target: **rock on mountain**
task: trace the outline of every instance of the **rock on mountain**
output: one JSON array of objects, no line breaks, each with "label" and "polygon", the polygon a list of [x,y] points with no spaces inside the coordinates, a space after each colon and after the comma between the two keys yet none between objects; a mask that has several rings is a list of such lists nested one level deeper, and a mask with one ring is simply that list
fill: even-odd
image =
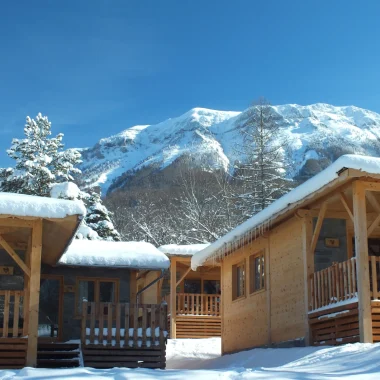
[{"label": "rock on mountain", "polygon": [[[195,108],[178,117],[167,120],[155,125],[140,125],[129,128],[116,135],[102,139],[91,148],[82,149],[83,161],[81,167],[86,187],[101,186],[103,193],[124,185],[122,179],[125,173],[133,173],[145,167],[152,166],[159,170],[168,167],[177,159],[189,153],[198,158],[197,165],[209,168],[218,167],[227,170],[235,160],[244,160],[237,152],[241,138],[239,128],[247,117],[247,110],[240,112],[230,112],[199,108]],[[306,178],[314,174],[343,154],[352,153],[376,155],[380,154],[380,114],[353,106],[338,107],[326,104],[316,104],[305,106],[290,104],[272,107],[281,131],[278,138],[289,140],[288,159],[288,177]]]}]

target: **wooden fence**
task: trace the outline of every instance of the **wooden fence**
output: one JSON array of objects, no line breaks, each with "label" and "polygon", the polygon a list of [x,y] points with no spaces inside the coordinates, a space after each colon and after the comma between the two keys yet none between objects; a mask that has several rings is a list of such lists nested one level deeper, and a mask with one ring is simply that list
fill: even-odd
[{"label": "wooden fence", "polygon": [[310,310],[315,310],[324,306],[331,305],[344,300],[354,299],[357,295],[356,259],[352,257],[352,259],[339,263],[337,263],[323,270],[313,273],[310,278],[311,299],[310,300]]},{"label": "wooden fence", "polygon": [[177,293],[176,308],[176,315],[191,315],[214,316],[220,316],[221,306],[221,295],[207,294],[180,293],[179,293]]},{"label": "wooden fence", "polygon": [[371,296],[373,300],[378,300],[380,296],[380,289],[379,285],[380,275],[380,257],[372,256],[369,257],[370,283]]},{"label": "wooden fence", "polygon": [[163,303],[159,305],[155,304],[104,303],[88,302],[83,302],[81,337],[82,345],[104,345],[120,347],[134,347],[165,346],[167,331],[167,304]]},{"label": "wooden fence", "polygon": [[13,337],[18,337],[23,335],[23,299],[24,293],[23,291],[5,290],[0,290],[0,337],[4,338]]}]

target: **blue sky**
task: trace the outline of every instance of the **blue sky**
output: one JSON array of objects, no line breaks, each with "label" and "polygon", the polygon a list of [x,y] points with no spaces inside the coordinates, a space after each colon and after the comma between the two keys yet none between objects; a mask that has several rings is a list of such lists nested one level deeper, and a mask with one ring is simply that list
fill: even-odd
[{"label": "blue sky", "polygon": [[358,1],[210,0],[135,0],[75,0],[55,1],[5,0],[1,2],[0,43],[0,165],[10,165],[5,152],[13,137],[22,137],[25,118],[41,112],[49,116],[55,133],[64,132],[66,147],[93,145],[98,139],[118,132],[132,125],[154,123],[179,115],[196,106],[227,110],[242,110],[261,95],[274,104],[293,103],[305,104],[324,102],[339,105],[355,105],[380,112],[380,48],[380,1]]}]

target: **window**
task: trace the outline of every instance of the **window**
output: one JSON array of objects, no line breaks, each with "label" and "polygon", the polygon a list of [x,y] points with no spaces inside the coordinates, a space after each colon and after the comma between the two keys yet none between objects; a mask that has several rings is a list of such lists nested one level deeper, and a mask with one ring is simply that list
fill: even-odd
[{"label": "window", "polygon": [[235,265],[233,265],[232,270],[232,296],[233,300],[237,299],[241,297],[245,296],[245,260]]},{"label": "window", "polygon": [[200,294],[201,292],[201,280],[191,280],[185,279],[184,284],[184,292],[187,293],[191,293]]},{"label": "window", "polygon": [[203,283],[204,293],[207,294],[219,294],[221,293],[220,288],[220,281],[218,280],[204,280]]},{"label": "window", "polygon": [[117,279],[109,279],[87,278],[77,278],[76,295],[76,306],[77,315],[81,315],[82,311],[82,301],[93,302],[117,302],[118,300],[119,283]]},{"label": "window", "polygon": [[264,266],[264,252],[260,252],[260,253],[250,256],[250,293],[253,293],[263,289],[265,289]]}]

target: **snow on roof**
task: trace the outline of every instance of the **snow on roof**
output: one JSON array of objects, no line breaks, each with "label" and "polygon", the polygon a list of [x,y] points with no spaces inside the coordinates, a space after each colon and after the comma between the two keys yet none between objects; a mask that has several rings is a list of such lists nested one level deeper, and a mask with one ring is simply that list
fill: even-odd
[{"label": "snow on roof", "polygon": [[66,252],[62,257],[58,263],[59,265],[76,266],[118,267],[145,269],[167,269],[170,265],[169,258],[151,244],[146,242],[119,242],[99,240],[83,240],[75,239],[68,248]]},{"label": "snow on roof", "polygon": [[162,245],[157,249],[164,253],[168,255],[188,256],[192,256],[196,253],[204,249],[210,245],[210,243],[205,243],[207,244],[201,244],[179,245],[174,244]]},{"label": "snow on roof", "polygon": [[50,192],[50,196],[53,198],[74,199],[78,199],[81,192],[79,188],[75,183],[68,181],[69,182],[57,183],[52,185]]},{"label": "snow on roof", "polygon": [[199,266],[201,266],[207,260],[214,256],[217,252],[231,242],[240,238],[246,233],[262,226],[282,213],[288,207],[293,204],[302,200],[314,192],[319,190],[339,176],[339,172],[343,169],[356,169],[371,174],[380,174],[380,158],[355,155],[343,155],[328,167],[318,174],[283,196],[261,211],[228,233],[217,240],[201,251],[192,256],[191,265],[194,271]]},{"label": "snow on roof", "polygon": [[86,210],[82,202],[67,200],[49,198],[29,195],[10,193],[0,192],[0,214],[5,215],[11,215],[23,217],[24,216],[46,218],[65,218],[66,216],[77,215],[86,215]]}]

